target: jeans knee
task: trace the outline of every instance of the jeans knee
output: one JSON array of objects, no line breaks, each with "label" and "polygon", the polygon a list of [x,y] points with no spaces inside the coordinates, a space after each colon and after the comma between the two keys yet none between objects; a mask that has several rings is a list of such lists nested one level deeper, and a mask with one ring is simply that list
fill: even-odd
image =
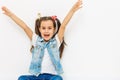
[{"label": "jeans knee", "polygon": [[17,79],[20,80],[26,80],[25,76],[21,76]]},{"label": "jeans knee", "polygon": [[58,76],[54,76],[51,80],[63,80],[62,77],[57,75]]}]

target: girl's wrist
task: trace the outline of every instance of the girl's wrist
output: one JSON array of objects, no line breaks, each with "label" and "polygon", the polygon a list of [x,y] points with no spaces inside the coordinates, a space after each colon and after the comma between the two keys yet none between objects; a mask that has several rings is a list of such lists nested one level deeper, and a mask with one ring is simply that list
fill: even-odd
[{"label": "girl's wrist", "polygon": [[73,8],[71,10],[71,12],[75,13],[73,12],[77,11]]},{"label": "girl's wrist", "polygon": [[11,17],[15,14],[12,13],[9,13],[8,16]]}]

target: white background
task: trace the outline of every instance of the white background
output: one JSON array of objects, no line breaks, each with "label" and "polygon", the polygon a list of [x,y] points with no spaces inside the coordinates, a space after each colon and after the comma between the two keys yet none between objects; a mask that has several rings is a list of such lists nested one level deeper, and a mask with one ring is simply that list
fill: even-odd
[{"label": "white background", "polygon": [[[83,8],[76,12],[67,26],[65,33],[65,41],[67,45],[65,48],[64,54],[62,60],[62,62],[64,70],[64,80],[120,80],[120,4],[119,6],[120,1],[118,0],[83,0]],[[31,43],[24,31],[20,28],[8,17],[3,14],[2,15],[2,10],[0,10],[0,80],[17,80],[18,76],[22,75],[23,74],[28,74],[28,70],[31,58],[30,47],[31,47]],[[18,16],[33,30],[34,30],[34,23],[38,13],[41,12],[42,16],[55,15],[62,21],[65,16],[69,10],[72,6],[77,0],[13,0],[0,0],[0,7],[5,6],[6,6],[13,12]]]}]

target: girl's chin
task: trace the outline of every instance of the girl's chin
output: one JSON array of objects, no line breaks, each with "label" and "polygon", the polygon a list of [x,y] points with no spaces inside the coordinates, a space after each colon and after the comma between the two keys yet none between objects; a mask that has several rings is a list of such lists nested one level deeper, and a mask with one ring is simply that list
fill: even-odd
[{"label": "girl's chin", "polygon": [[46,41],[48,41],[52,38],[50,37],[44,37],[45,42]]},{"label": "girl's chin", "polygon": [[45,41],[49,41],[51,39],[48,38],[44,38]]}]

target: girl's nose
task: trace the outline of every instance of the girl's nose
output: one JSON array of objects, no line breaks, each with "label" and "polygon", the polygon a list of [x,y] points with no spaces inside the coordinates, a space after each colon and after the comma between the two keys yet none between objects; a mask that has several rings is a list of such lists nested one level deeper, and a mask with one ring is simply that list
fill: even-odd
[{"label": "girl's nose", "polygon": [[45,32],[48,32],[48,29],[45,29]]}]

